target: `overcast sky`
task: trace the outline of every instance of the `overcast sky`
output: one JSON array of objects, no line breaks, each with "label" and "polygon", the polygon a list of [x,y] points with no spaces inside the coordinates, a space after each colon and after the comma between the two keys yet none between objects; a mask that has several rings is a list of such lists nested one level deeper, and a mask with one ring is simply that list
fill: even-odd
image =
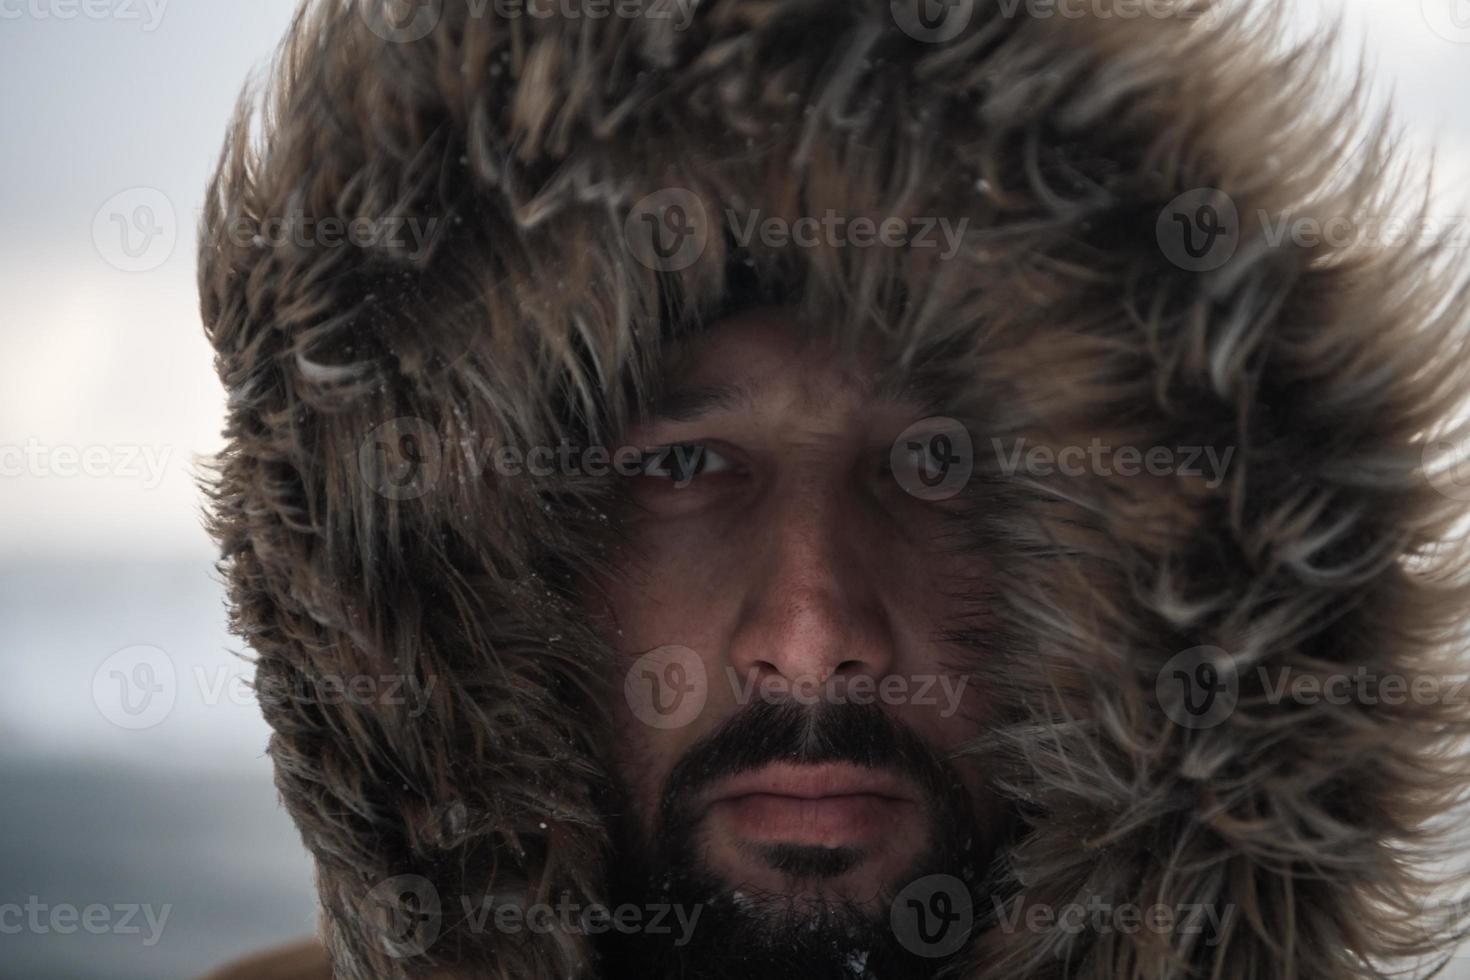
[{"label": "overcast sky", "polygon": [[[218,449],[223,403],[197,313],[193,238],[202,194],[240,83],[267,60],[295,8],[290,0],[227,1],[94,0],[105,18],[83,16],[76,0],[0,0],[0,87],[7,93],[0,172],[6,230],[0,251],[0,447],[35,447],[46,470],[74,469],[74,475],[34,472],[0,476],[0,554],[8,558],[202,555],[210,548],[199,525],[193,470],[196,457]],[[1349,55],[1361,43],[1373,65],[1380,98],[1395,93],[1404,125],[1420,150],[1440,145],[1441,185],[1437,217],[1447,222],[1465,213],[1470,159],[1470,0],[1290,0],[1299,32],[1321,31],[1327,10],[1345,16]],[[175,242],[165,262],[145,271],[123,271],[131,260],[116,247],[122,230],[107,223],[119,193],[126,213],[152,217]]]}]

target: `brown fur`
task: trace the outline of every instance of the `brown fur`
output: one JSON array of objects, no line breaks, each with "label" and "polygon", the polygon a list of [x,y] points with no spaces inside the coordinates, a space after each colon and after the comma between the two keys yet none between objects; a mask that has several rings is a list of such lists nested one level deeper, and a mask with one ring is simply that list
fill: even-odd
[{"label": "brown fur", "polygon": [[[949,379],[980,443],[1021,435],[1049,443],[1216,444],[1238,448],[1227,482],[1103,478],[997,489],[971,530],[1003,572],[992,600],[1012,641],[973,669],[1007,701],[1013,721],[985,745],[1026,823],[1004,879],[1011,902],[1209,902],[1237,910],[1218,947],[1188,936],[984,932],[968,975],[990,977],[1360,977],[1444,949],[1458,920],[1424,909],[1437,828],[1467,784],[1465,706],[1280,708],[1242,680],[1242,706],[1224,726],[1193,732],[1169,723],[1153,700],[1153,676],[1176,651],[1210,643],[1251,665],[1454,674],[1466,597],[1459,505],[1434,491],[1419,468],[1423,441],[1452,417],[1466,381],[1465,277],[1434,249],[1242,248],[1218,273],[1181,273],[1154,244],[1154,218],[1182,190],[1218,186],[1252,213],[1346,214],[1393,203],[1386,128],[1316,102],[1324,48],[1270,54],[1274,20],[1228,17],[1214,31],[1179,20],[1004,20],[984,1],[966,32],[944,45],[917,43],[896,29],[887,0],[708,0],[687,32],[654,20],[473,17],[452,0],[429,38],[393,45],[372,34],[353,0],[313,0],[295,21],[263,112],[243,101],[210,193],[199,245],[203,316],[230,399],[228,442],[209,492],[237,629],[257,653],[261,691],[310,692],[328,675],[408,676],[410,705],[321,703],[304,695],[264,698],[279,789],[317,863],[326,937],[338,977],[596,975],[595,953],[580,935],[472,934],[454,913],[457,896],[597,897],[605,832],[598,806],[612,655],[575,612],[578,587],[609,541],[603,486],[470,473],[452,452],[433,493],[397,502],[372,492],[356,453],[373,426],[396,417],[421,417],[442,437],[520,445],[608,442],[647,396],[669,343],[742,299],[733,273],[753,268],[763,298],[791,303],[844,339],[879,343],[894,366]],[[665,186],[694,190],[709,210],[969,217],[965,253],[947,262],[896,249],[764,249],[732,258],[719,234],[691,269],[658,276],[631,258],[621,233],[632,202]],[[416,259],[395,248],[258,247],[230,232],[299,210],[314,216],[418,215],[444,221],[432,250]],[[440,939],[421,957],[390,956],[364,903],[375,884],[401,873],[429,878],[450,907]]]}]

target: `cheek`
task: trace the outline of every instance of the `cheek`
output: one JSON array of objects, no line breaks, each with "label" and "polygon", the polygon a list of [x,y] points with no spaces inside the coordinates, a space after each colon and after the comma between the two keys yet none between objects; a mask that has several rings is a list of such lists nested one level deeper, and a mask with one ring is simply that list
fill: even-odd
[{"label": "cheek", "polygon": [[632,522],[628,549],[615,556],[614,571],[601,583],[622,635],[617,638],[620,650],[646,650],[664,644],[675,643],[706,650],[720,620],[723,607],[734,604],[740,592],[736,587],[744,566],[743,556],[713,519],[703,517],[671,521],[650,519]]},{"label": "cheek", "polygon": [[929,622],[932,628],[952,628],[968,615],[986,612],[984,598],[993,588],[994,570],[984,556],[962,551],[954,530],[931,511],[887,535],[881,542],[881,552],[872,557],[880,560],[873,566],[882,576],[883,594],[896,597],[892,608],[906,619],[921,619]]},{"label": "cheek", "polygon": [[910,695],[894,712],[944,753],[955,752],[983,733],[996,717],[996,693],[987,681],[987,666],[992,662],[988,650],[999,619],[987,599],[993,572],[987,562],[975,557],[912,549],[899,561],[892,562],[884,594],[890,598],[888,617],[896,648],[892,670]]},{"label": "cheek", "polygon": [[[634,796],[643,831],[652,832],[662,791],[675,764],[698,739],[714,729],[713,719],[720,714],[721,673],[716,654],[725,647],[724,608],[737,593],[721,576],[738,561],[736,556],[711,548],[710,531],[698,521],[634,520],[630,550],[615,556],[611,572],[595,581],[591,594],[599,597],[590,612],[617,655],[610,689],[615,700],[613,755],[622,782]],[[678,690],[696,676],[702,678],[703,689],[695,693],[700,709],[691,714],[680,700],[672,716],[661,715],[652,703],[674,706]],[[656,652],[668,647],[680,647],[678,674],[669,676],[670,662],[660,659]]]},{"label": "cheek", "polygon": [[903,546],[891,549],[875,567],[882,570],[878,588],[897,647],[895,651],[896,669],[902,672],[963,673],[982,660],[999,621],[993,603],[995,570],[983,558],[943,551],[936,547]]},{"label": "cheek", "polygon": [[722,649],[707,602],[673,586],[678,580],[677,568],[631,585],[628,576],[604,585],[601,592],[616,611],[604,633],[616,653],[610,687],[614,700],[613,758],[623,785],[632,793],[643,830],[651,833],[662,794],[674,767],[697,741],[716,729],[728,712],[723,669],[711,652]]},{"label": "cheek", "polygon": [[651,832],[663,781],[671,767],[676,749],[659,737],[660,733],[634,715],[620,689],[615,717],[616,725],[612,749],[618,778],[630,795],[636,822],[644,834]]}]

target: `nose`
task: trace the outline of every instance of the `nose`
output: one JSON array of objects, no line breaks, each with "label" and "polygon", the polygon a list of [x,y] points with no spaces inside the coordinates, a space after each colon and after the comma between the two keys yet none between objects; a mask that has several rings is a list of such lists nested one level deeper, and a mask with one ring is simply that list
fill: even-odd
[{"label": "nose", "polygon": [[759,682],[772,673],[791,683],[825,683],[832,675],[884,677],[892,666],[894,639],[879,591],[872,552],[865,548],[859,505],[830,488],[808,490],[778,497],[761,515],[756,560],[745,565],[750,570],[730,648],[731,666],[743,681]]}]

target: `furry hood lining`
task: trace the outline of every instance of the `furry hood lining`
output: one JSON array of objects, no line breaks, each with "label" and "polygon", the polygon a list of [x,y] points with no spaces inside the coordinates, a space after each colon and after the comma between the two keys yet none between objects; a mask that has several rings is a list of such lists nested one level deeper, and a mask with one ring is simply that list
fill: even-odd
[{"label": "furry hood lining", "polygon": [[[1272,17],[1243,19],[1227,5],[1176,3],[1174,17],[1087,16],[1039,18],[978,0],[960,30],[943,38],[901,0],[709,0],[679,17],[509,16],[497,6],[433,3],[434,24],[412,39],[377,0],[313,0],[295,21],[265,100],[243,99],[210,192],[199,245],[202,314],[230,400],[227,447],[207,488],[237,631],[254,649],[279,789],[317,863],[326,934],[338,977],[598,975],[587,935],[477,932],[457,912],[461,897],[597,901],[606,833],[597,807],[613,655],[577,614],[576,585],[612,543],[606,488],[591,480],[510,478],[474,469],[460,446],[608,442],[653,391],[669,346],[730,308],[761,300],[788,302],[846,343],[877,343],[896,370],[943,383],[983,444],[1193,446],[1232,450],[1219,478],[1011,480],[982,471],[1000,504],[967,529],[1006,572],[994,598],[1012,644],[974,669],[1013,709],[986,748],[1026,827],[1007,859],[1004,913],[979,921],[966,975],[992,977],[1355,977],[1443,949],[1458,918],[1424,902],[1437,825],[1465,783],[1465,702],[1280,705],[1257,671],[1450,677],[1466,602],[1463,550],[1452,536],[1463,502],[1424,472],[1429,447],[1466,391],[1465,278],[1438,250],[1412,245],[1344,249],[1269,240],[1275,218],[1381,214],[1394,205],[1388,137],[1354,105],[1311,113],[1325,48],[1271,54]],[[826,214],[962,226],[954,251],[739,241],[732,228]],[[1008,915],[1090,901],[1217,909],[1212,934],[1004,929]],[[1169,720],[1155,681],[1182,651],[1218,650],[1239,700],[1223,724],[1191,729]],[[1198,268],[1163,245],[1160,216],[1185,195],[1236,209],[1238,246],[1217,268]],[[409,427],[437,447],[432,493],[385,493],[371,440]],[[423,230],[341,247],[272,241],[271,225],[326,217]],[[688,262],[645,252],[628,230],[675,203],[700,244]],[[392,704],[320,697],[332,677],[399,677],[405,693]],[[428,941],[389,929],[407,896],[437,911]]]}]

